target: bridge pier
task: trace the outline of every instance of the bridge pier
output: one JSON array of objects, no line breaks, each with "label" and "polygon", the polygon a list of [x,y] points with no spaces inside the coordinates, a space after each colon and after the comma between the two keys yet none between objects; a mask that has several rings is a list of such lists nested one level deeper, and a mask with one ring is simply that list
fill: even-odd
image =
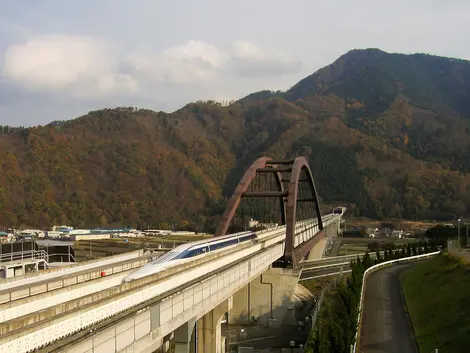
[{"label": "bridge pier", "polygon": [[[221,333],[221,322],[224,315],[232,309],[233,303],[232,296],[229,299],[224,301],[201,318],[198,321],[196,327],[197,351],[199,353],[225,353],[225,346],[223,343],[224,339]],[[175,351],[175,353],[183,353],[183,351]]]},{"label": "bridge pier", "polygon": [[302,286],[298,284],[300,274],[300,270],[296,269],[276,268],[270,268],[234,294],[233,299],[234,304],[232,309],[229,314],[229,324],[242,325],[249,325],[254,317],[260,325],[268,327],[278,327],[282,324],[296,324],[295,313],[295,307],[298,302],[309,296],[309,292]]},{"label": "bridge pier", "polygon": [[175,353],[193,353],[195,349],[190,349],[194,346],[194,342],[192,345],[192,339],[193,333],[195,326],[196,320],[197,319],[193,318],[176,329],[174,333]]}]

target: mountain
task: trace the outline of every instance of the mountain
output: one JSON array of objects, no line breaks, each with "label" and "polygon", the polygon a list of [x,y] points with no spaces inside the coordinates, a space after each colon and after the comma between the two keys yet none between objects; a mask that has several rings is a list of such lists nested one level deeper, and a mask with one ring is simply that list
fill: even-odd
[{"label": "mountain", "polygon": [[281,159],[303,154],[309,158],[318,189],[326,207],[336,204],[348,205],[352,214],[377,218],[438,219],[443,220],[470,215],[470,62],[422,54],[409,55],[391,54],[375,49],[349,51],[332,64],[303,79],[286,92],[265,91],[254,93],[228,106],[223,106],[213,101],[192,103],[171,114],[135,108],[120,108],[95,111],[74,120],[54,122],[46,126],[23,129],[0,126],[0,226],[47,226],[66,223],[79,227],[116,224],[165,227],[170,223],[190,224],[197,229],[211,230],[230,195],[244,171],[254,159],[262,155]]}]

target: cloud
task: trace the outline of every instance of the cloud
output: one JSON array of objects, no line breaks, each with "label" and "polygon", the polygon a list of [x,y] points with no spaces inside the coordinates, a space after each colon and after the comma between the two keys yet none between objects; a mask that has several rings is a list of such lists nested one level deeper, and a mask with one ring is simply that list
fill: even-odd
[{"label": "cloud", "polygon": [[3,75],[12,80],[33,89],[50,89],[54,90],[66,88],[80,79],[99,75],[99,70],[103,68],[104,45],[99,39],[75,36],[61,36],[56,35],[33,38],[22,44],[10,46],[5,55],[3,70]]},{"label": "cloud", "polygon": [[298,72],[301,66],[301,62],[281,53],[263,49],[255,44],[247,41],[235,41],[229,50],[220,49],[211,44],[196,40],[191,40],[186,43],[169,48],[159,55],[150,55],[142,53],[131,53],[125,66],[136,74],[142,74],[153,79],[159,83],[184,84],[213,82],[219,75],[230,76],[238,76],[263,77],[288,74]]},{"label": "cloud", "polygon": [[22,87],[32,91],[68,92],[74,96],[82,98],[140,92],[143,86],[149,88],[153,85],[162,84],[197,84],[211,82],[218,78],[221,73],[231,75],[278,75],[295,71],[299,66],[297,62],[281,54],[263,50],[255,44],[245,41],[235,42],[231,50],[223,50],[211,44],[197,40],[191,40],[183,44],[171,47],[158,54],[152,54],[136,51],[122,55],[103,40],[94,37],[57,35],[45,35],[28,39],[24,43],[11,45],[6,52],[2,72],[4,77]]},{"label": "cloud", "polygon": [[175,83],[182,84],[206,81],[210,81],[216,77],[218,70],[224,67],[227,61],[226,55],[215,46],[201,41],[191,40],[184,44],[171,47],[158,55],[151,55],[139,52],[130,54],[128,59],[127,66],[133,68],[138,73],[146,75],[159,83]]},{"label": "cloud", "polygon": [[[260,78],[257,83],[251,82],[251,88],[260,89],[271,86],[265,80],[271,75],[278,79],[282,74],[292,72],[295,61],[289,57],[274,51],[265,50],[253,43],[245,41],[239,41],[227,46],[219,46],[199,40],[191,40],[157,51],[153,50],[143,51],[131,46],[120,46],[115,42],[92,36],[62,35],[35,35],[20,39],[7,47],[3,59],[0,78],[0,89],[8,99],[0,101],[4,113],[21,124],[25,119],[19,111],[25,111],[21,106],[26,99],[28,104],[60,107],[64,110],[80,111],[81,107],[89,107],[93,109],[124,104],[146,106],[146,102],[151,102],[154,109],[175,109],[192,100],[217,99],[231,100],[246,95],[247,90],[241,82],[248,76],[252,78]],[[49,108],[42,108],[44,115],[42,122],[58,119],[63,119],[69,116],[54,116]],[[28,110],[28,115],[35,110]]]},{"label": "cloud", "polygon": [[170,48],[163,53],[161,60],[163,75],[171,81],[176,82],[185,82],[197,80],[205,80],[214,78],[216,71],[224,67],[227,61],[226,55],[213,45],[200,41],[192,40],[183,45]]},{"label": "cloud", "polygon": [[110,54],[110,49],[106,42],[100,39],[92,37],[57,35],[47,35],[29,39],[25,43],[12,45],[6,51],[2,72],[3,76],[16,84],[33,91],[52,91],[57,92],[65,90],[74,95],[82,97],[121,91],[132,91],[137,89],[138,83],[130,76],[113,72],[115,64]]},{"label": "cloud", "polygon": [[239,40],[235,42],[232,47],[232,56],[231,54],[234,69],[241,75],[253,77],[279,75],[295,73],[301,69],[301,61],[295,59],[283,53],[277,52],[272,50],[262,49],[254,43]]}]

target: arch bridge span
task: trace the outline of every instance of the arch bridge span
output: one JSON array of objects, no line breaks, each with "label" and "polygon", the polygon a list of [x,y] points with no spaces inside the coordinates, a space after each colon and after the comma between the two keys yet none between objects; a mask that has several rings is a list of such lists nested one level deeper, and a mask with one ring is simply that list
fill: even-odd
[{"label": "arch bridge span", "polygon": [[[298,263],[307,255],[312,248],[322,237],[324,229],[318,196],[313,176],[306,157],[299,157],[289,160],[278,160],[262,157],[252,163],[241,179],[228,203],[227,207],[217,228],[214,236],[217,237],[241,230],[262,228],[271,225],[283,225],[286,229],[286,234],[284,255],[280,262],[284,267],[297,267]],[[305,220],[312,220],[317,225],[303,231],[306,241],[296,243],[296,235],[305,227]]]}]

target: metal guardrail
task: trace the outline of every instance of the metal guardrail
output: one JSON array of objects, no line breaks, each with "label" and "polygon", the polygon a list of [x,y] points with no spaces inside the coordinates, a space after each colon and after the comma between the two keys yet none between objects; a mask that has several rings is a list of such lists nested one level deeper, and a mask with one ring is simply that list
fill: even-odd
[{"label": "metal guardrail", "polygon": [[315,275],[311,277],[303,278],[299,279],[299,281],[305,281],[319,278],[335,276],[353,272],[351,271],[353,270],[344,270],[342,271],[334,272],[330,273]]},{"label": "metal guardrail", "polygon": [[[366,253],[359,253],[357,254],[343,255],[341,256],[329,257],[313,260],[302,261],[301,263],[305,266],[312,264],[316,264],[327,263],[331,262],[332,263],[343,261],[347,261],[354,260],[358,258],[362,258]],[[376,252],[369,252],[369,257],[370,255],[373,260],[376,256]],[[381,251],[380,254],[384,256],[384,251]]]},{"label": "metal guardrail", "polygon": [[[301,227],[305,227],[310,223],[314,223],[314,224],[318,223],[316,218],[312,218],[310,219],[309,219],[297,222],[296,226],[296,230]],[[286,227],[285,225],[277,225],[279,226],[268,227],[264,229],[255,232],[255,233],[260,234],[279,229],[287,228]],[[338,217],[340,216],[338,215],[328,214],[322,216],[322,221],[326,222],[327,224],[325,225],[328,225],[333,218]]]},{"label": "metal guardrail", "polygon": [[356,333],[354,341],[351,352],[354,353],[360,353],[357,347],[358,340],[360,335],[359,330],[360,332],[360,326],[362,315],[363,304],[365,288],[365,281],[367,276],[371,273],[383,267],[397,263],[416,260],[433,256],[440,254],[441,250],[426,254],[419,255],[387,261],[374,265],[370,267],[364,272],[361,290],[361,294],[358,311],[359,311],[357,320]]},{"label": "metal guardrail", "polygon": [[4,253],[0,254],[0,263],[19,261],[30,260],[44,260],[47,264],[49,261],[49,256],[45,250],[27,250],[25,251],[16,252],[8,253]]}]

